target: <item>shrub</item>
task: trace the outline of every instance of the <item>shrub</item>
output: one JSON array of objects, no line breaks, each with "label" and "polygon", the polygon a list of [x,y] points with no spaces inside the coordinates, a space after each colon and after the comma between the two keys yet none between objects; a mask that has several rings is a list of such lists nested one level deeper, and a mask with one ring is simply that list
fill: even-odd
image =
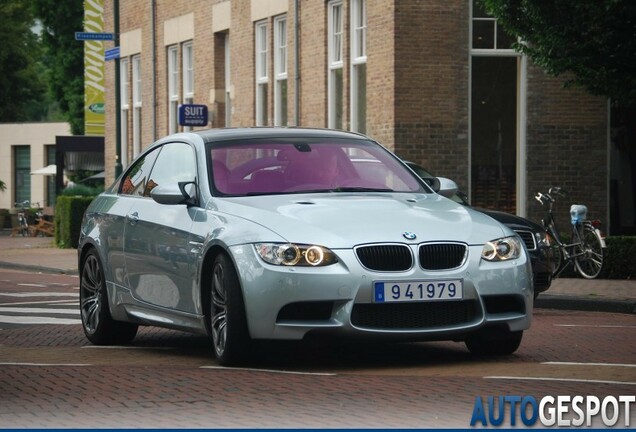
[{"label": "shrub", "polygon": [[[598,278],[601,279],[633,279],[636,275],[636,261],[634,257],[636,253],[636,236],[610,236],[605,239],[607,247],[604,251],[604,261],[602,271]],[[560,277],[564,278],[581,277],[576,273],[573,263],[561,272]],[[569,239],[563,239],[563,241],[569,241]]]},{"label": "shrub", "polygon": [[87,185],[77,184],[68,187],[62,191],[61,195],[66,196],[88,196],[93,197],[104,191],[103,190],[103,187],[91,187]]},{"label": "shrub", "polygon": [[633,279],[636,275],[636,261],[634,258],[636,255],[636,236],[616,236],[606,238],[607,249],[605,250],[604,263],[604,277],[610,279]]},{"label": "shrub", "polygon": [[77,248],[82,220],[85,212],[94,197],[92,196],[66,196],[62,195],[57,197],[55,215],[55,241],[59,248]]}]

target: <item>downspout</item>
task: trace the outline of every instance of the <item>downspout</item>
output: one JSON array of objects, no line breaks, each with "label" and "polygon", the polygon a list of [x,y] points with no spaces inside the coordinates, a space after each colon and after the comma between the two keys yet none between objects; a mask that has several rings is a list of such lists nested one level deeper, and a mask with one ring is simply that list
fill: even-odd
[{"label": "downspout", "polygon": [[294,26],[295,62],[295,126],[300,126],[300,112],[299,114],[300,106],[300,62],[299,57],[300,53],[299,40],[299,10],[300,0],[295,0],[295,22]]},{"label": "downspout", "polygon": [[151,33],[152,41],[151,45],[152,53],[151,52],[152,60],[152,73],[151,77],[152,87],[152,142],[156,141],[156,125],[157,117],[156,108],[157,110],[156,101],[156,0],[152,0],[151,5],[152,10],[151,13]]},{"label": "downspout", "polygon": [[[115,143],[116,141],[116,156],[114,176],[116,180],[122,172],[121,156],[122,152],[121,131],[121,93],[120,60],[118,55],[115,61],[115,102],[116,136]],[[118,47],[120,43],[119,36],[119,0],[114,0],[113,3],[114,39],[114,46]]]}]

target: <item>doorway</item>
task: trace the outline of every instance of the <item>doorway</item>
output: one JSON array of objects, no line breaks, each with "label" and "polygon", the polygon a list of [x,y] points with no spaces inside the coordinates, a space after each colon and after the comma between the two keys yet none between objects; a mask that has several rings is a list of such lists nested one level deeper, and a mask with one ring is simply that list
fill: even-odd
[{"label": "doorway", "polygon": [[500,56],[496,57],[480,56],[472,56],[471,131],[471,186],[470,197],[472,206],[499,210],[515,214],[516,209],[517,147],[518,67],[518,58],[514,56]]}]

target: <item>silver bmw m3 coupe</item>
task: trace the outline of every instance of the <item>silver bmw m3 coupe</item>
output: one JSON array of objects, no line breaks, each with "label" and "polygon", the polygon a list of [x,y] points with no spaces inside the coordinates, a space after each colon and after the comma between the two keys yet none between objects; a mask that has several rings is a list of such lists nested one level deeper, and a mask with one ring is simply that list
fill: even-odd
[{"label": "silver bmw m3 coupe", "polygon": [[440,179],[441,189],[436,193],[384,146],[361,134],[319,129],[289,128],[246,128],[197,131],[167,136],[148,147],[105,192],[96,198],[85,213],[78,246],[81,316],[85,334],[94,345],[131,343],[140,325],[159,326],[209,335],[220,365],[235,365],[249,360],[253,340],[300,340],[312,333],[353,338],[375,338],[400,341],[453,340],[465,343],[470,352],[482,354],[513,354],[531,323],[533,292],[532,273],[525,245],[513,231],[493,219],[444,197],[454,194],[457,185],[447,179]]}]

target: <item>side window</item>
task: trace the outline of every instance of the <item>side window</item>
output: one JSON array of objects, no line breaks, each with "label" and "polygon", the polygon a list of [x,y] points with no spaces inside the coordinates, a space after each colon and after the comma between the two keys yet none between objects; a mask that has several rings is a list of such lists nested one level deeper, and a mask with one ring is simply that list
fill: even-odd
[{"label": "side window", "polygon": [[143,195],[149,197],[152,189],[158,185],[167,184],[172,184],[180,182],[190,182],[196,180],[196,161],[194,151],[190,145],[183,143],[170,143],[161,147],[161,151],[157,158],[148,181],[145,187]]},{"label": "side window", "polygon": [[156,159],[160,149],[156,149],[136,161],[126,173],[120,187],[119,193],[124,195],[143,196],[147,185],[148,176]]}]

